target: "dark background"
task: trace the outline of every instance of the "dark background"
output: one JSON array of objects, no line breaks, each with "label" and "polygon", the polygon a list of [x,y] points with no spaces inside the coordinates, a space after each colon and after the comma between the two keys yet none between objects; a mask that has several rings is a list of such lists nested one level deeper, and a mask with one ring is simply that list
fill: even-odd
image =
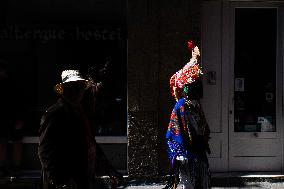
[{"label": "dark background", "polygon": [[127,125],[127,82],[126,78],[127,60],[127,54],[126,11],[127,5],[125,0],[113,1],[108,0],[106,1],[99,0],[95,1],[81,1],[79,4],[74,1],[24,1],[7,0],[0,3],[0,60],[5,66],[7,70],[9,86],[14,86],[9,90],[7,100],[11,105],[10,107],[12,112],[18,112],[10,116],[14,119],[23,119],[25,123],[23,131],[25,136],[37,136],[38,132],[40,117],[47,107],[56,101],[57,97],[53,90],[54,85],[61,82],[61,72],[65,69],[79,69],[85,77],[88,67],[101,66],[109,61],[110,65],[109,70],[104,82],[104,89],[100,98],[99,108],[100,122],[97,126],[97,135],[126,135]]},{"label": "dark background", "polygon": [[[77,26],[83,27],[106,28],[114,28],[124,22],[127,14],[127,33],[123,32],[121,43],[115,46],[123,46],[123,56],[127,54],[127,79],[127,98],[128,115],[124,118],[128,117],[127,158],[123,155],[127,161],[129,175],[136,177],[144,176],[150,177],[167,172],[169,163],[166,153],[165,135],[172,107],[175,102],[169,91],[169,78],[189,60],[189,56],[186,44],[189,37],[201,45],[201,0],[184,0],[180,1],[164,0],[136,0],[127,2],[120,0],[83,0],[79,2],[58,0],[34,0],[26,2],[18,2],[14,0],[5,0],[0,2],[0,22],[6,26],[16,24],[21,27],[24,22],[24,28],[28,28],[28,23],[32,23],[32,28],[42,27],[64,29],[73,32]],[[0,47],[2,54],[11,54],[15,57],[21,54],[33,57],[14,65],[26,67],[25,63],[30,65],[23,75],[31,75],[36,70],[35,77],[29,76],[29,85],[36,86],[37,93],[29,92],[23,85],[24,91],[20,91],[36,98],[30,98],[23,102],[32,102],[39,105],[30,107],[40,113],[56,99],[53,90],[53,86],[60,81],[61,65],[62,59],[67,62],[59,42],[70,48],[61,38],[60,40],[49,40],[47,44],[40,40],[30,40],[36,44],[30,44],[25,40],[1,40]],[[97,58],[104,52],[108,54],[110,46],[106,45],[107,52],[99,45]],[[65,53],[70,61],[76,60],[73,56],[66,48]],[[16,81],[22,84],[24,80],[15,75]],[[36,143],[32,152],[27,154],[35,156],[36,152]],[[114,157],[121,166],[121,161],[115,152]],[[39,126],[35,116],[30,120],[34,120],[34,125]],[[32,158],[28,157],[26,162],[30,162]],[[116,78],[112,83],[121,81]],[[34,63],[40,61],[40,67]],[[126,122],[122,128],[126,131]],[[126,58],[122,57],[124,61],[126,66]],[[56,55],[61,54],[61,59]],[[0,39],[2,34],[0,30]],[[102,60],[106,59],[102,56]]]}]

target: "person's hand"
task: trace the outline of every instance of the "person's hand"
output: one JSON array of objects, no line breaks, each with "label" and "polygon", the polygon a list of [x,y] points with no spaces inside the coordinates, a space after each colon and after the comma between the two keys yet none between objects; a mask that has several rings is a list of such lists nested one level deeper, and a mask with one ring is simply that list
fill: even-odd
[{"label": "person's hand", "polygon": [[16,130],[19,130],[23,128],[24,126],[24,121],[22,120],[16,120],[15,125],[14,126]]},{"label": "person's hand", "polygon": [[181,162],[183,164],[187,162],[188,160],[186,157],[182,156],[177,156],[176,159],[177,160]]},{"label": "person's hand", "polygon": [[116,177],[111,177],[111,189],[117,189],[118,182]]},{"label": "person's hand", "polygon": [[126,187],[126,183],[124,179],[122,174],[114,169],[112,169],[111,172],[110,176],[109,174],[111,181],[111,188],[114,189],[120,186],[122,186]]},{"label": "person's hand", "polygon": [[199,55],[200,57],[200,52],[198,46],[195,46],[192,52],[192,58],[194,59],[198,59]]}]

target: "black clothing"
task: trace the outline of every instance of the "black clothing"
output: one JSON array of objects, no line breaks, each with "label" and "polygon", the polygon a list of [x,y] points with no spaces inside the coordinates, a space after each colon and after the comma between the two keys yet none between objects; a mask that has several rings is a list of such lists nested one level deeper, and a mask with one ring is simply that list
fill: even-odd
[{"label": "black clothing", "polygon": [[71,181],[76,183],[78,189],[88,189],[88,146],[86,136],[85,124],[84,121],[67,102],[62,99],[60,99],[46,111],[42,117],[41,121],[41,125],[39,133],[40,137],[40,142],[38,148],[38,153],[42,166],[43,189],[50,189],[50,182],[52,181],[57,184],[63,184]]}]

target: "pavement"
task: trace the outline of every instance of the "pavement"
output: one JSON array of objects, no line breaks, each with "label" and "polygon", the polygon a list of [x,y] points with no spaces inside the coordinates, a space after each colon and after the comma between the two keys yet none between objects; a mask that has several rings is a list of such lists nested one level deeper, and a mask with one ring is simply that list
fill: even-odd
[{"label": "pavement", "polygon": [[[284,175],[277,173],[270,173],[267,172],[263,173],[212,173],[212,189],[260,189],[264,188],[275,189],[284,189]],[[39,178],[38,173],[31,173],[22,175],[17,177],[4,177],[0,178],[0,189],[39,189]],[[162,189],[166,186],[164,182],[159,181],[155,182],[146,182],[133,180],[129,180],[127,176],[124,177],[127,182],[127,186],[120,186],[117,188],[132,189]],[[101,189],[100,187],[96,187],[96,189]]]},{"label": "pavement", "polygon": [[[262,188],[269,189],[267,188],[274,189],[284,189],[284,176],[272,175],[266,176],[262,175],[253,177],[235,176],[226,176],[222,175],[224,176],[213,176],[212,181],[212,189],[264,189]],[[146,184],[134,185],[126,187],[128,189],[164,189],[165,185],[166,184],[160,183],[154,183],[152,184]],[[178,189],[181,189],[181,187],[178,187]]]}]

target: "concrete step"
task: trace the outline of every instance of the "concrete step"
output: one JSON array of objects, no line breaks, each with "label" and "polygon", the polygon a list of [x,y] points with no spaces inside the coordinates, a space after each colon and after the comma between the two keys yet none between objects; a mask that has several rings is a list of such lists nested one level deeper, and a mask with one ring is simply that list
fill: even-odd
[{"label": "concrete step", "polygon": [[213,173],[212,176],[212,186],[215,187],[222,187],[226,188],[226,187],[247,188],[272,188],[273,184],[276,188],[284,188],[284,176],[282,173],[278,172],[233,172],[227,173]]}]

